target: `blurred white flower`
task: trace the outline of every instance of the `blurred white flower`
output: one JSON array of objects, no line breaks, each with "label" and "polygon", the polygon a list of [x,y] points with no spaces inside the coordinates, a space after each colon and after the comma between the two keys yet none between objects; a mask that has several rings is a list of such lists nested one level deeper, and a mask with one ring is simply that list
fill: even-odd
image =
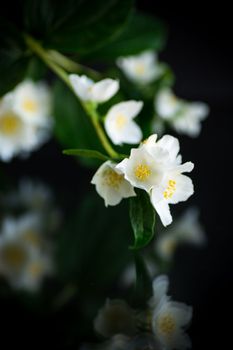
[{"label": "blurred white flower", "polygon": [[[136,270],[135,263],[133,262],[128,265],[123,272],[120,279],[119,284],[120,287],[124,286],[124,287],[128,288],[134,284],[136,280]],[[158,273],[159,271],[159,267],[155,261],[154,258],[150,257],[146,252],[144,255],[143,253],[143,261],[144,263],[149,276],[153,279]]]},{"label": "blurred white flower", "polygon": [[104,79],[96,83],[85,75],[80,76],[72,73],[69,77],[70,82],[75,92],[80,99],[84,101],[89,101],[99,103],[105,102],[115,95],[119,89],[119,83],[117,80],[109,79]]},{"label": "blurred white flower", "polygon": [[106,116],[105,123],[105,129],[108,135],[114,144],[119,145],[125,143],[132,144],[136,144],[140,142],[142,138],[142,132],[140,128],[133,120],[138,114],[141,110],[144,102],[139,101],[135,101],[131,100],[133,101],[128,101],[119,103],[110,108]]},{"label": "blurred white flower", "polygon": [[52,204],[52,194],[49,188],[45,186],[45,185],[41,183],[36,181],[34,182],[30,179],[24,178],[19,184],[17,191],[15,190],[9,193],[2,198],[5,204],[11,207],[22,207],[31,210],[42,210],[46,208]]},{"label": "blurred white flower", "polygon": [[191,343],[189,338],[185,332],[186,327],[190,324],[192,316],[192,308],[183,303],[177,302],[172,301],[170,297],[167,296],[168,286],[168,280],[167,276],[163,275],[156,278],[153,283],[153,296],[150,301],[149,305],[151,309],[152,317],[152,330],[155,337],[164,348],[169,350],[176,349],[186,349],[191,347]]},{"label": "blurred white flower", "polygon": [[14,107],[15,105],[14,93],[9,93],[3,97],[0,101],[0,158],[4,161],[9,161],[13,157],[17,155],[21,155],[26,154],[31,151],[39,147],[42,143],[46,141],[50,132],[51,125],[50,121],[47,126],[37,126],[31,123],[28,123],[22,116],[22,115],[15,111]]},{"label": "blurred white flower", "polygon": [[51,252],[42,235],[41,228],[41,218],[34,213],[32,214],[27,214],[17,219],[10,217],[4,219],[0,235],[0,272],[8,281],[13,288],[24,289],[32,291],[36,291],[40,286],[45,275],[50,275],[53,270],[53,261]]},{"label": "blurred white flower", "polygon": [[32,124],[38,126],[48,126],[51,122],[51,116],[50,118],[51,110],[51,98],[50,91],[48,87],[45,83],[39,82],[36,83],[30,80],[26,80],[21,83],[16,87],[12,93],[14,101],[13,108],[15,112],[21,116],[25,123]]},{"label": "blurred white flower", "polygon": [[173,256],[178,245],[185,243],[202,246],[206,241],[204,230],[199,221],[199,212],[197,208],[189,208],[169,229],[159,235],[155,247],[156,251],[161,258],[165,260],[170,260]]},{"label": "blurred white flower", "polygon": [[110,300],[108,298],[103,308],[100,309],[97,316],[94,321],[94,328],[96,332],[105,337],[111,337],[118,334],[131,335],[136,334],[136,324],[135,311],[123,300]]},{"label": "blurred white flower", "polygon": [[156,96],[155,101],[155,108],[159,116],[164,119],[168,119],[172,118],[177,115],[176,114],[182,110],[182,101],[177,98],[170,88],[164,88],[160,90]]},{"label": "blurred white flower", "polygon": [[207,104],[200,102],[188,102],[178,98],[175,96],[171,89],[167,88],[163,88],[157,95],[155,99],[155,109],[159,117],[167,121],[171,127],[175,129],[178,133],[185,134],[191,137],[196,137],[200,134],[201,128],[201,122],[208,116],[209,112],[209,108]]},{"label": "blurred white flower", "polygon": [[168,300],[169,298],[167,295],[168,291],[169,283],[168,277],[165,275],[160,275],[154,279],[152,285],[153,291],[153,295],[148,304],[149,304],[150,308],[155,309],[161,302],[164,299]]},{"label": "blurred white flower", "polygon": [[135,56],[121,57],[117,59],[117,64],[119,68],[121,68],[124,73],[128,78],[130,80],[139,84],[147,84],[152,82],[162,74],[163,70],[157,59],[157,55],[152,51],[147,51]]},{"label": "blurred white flower", "polygon": [[185,134],[191,137],[196,137],[200,134],[201,130],[201,121],[203,121],[208,116],[209,112],[209,108],[205,103],[199,102],[194,102],[190,103],[186,103],[181,114],[175,118],[172,122],[172,126],[177,132],[181,134]]},{"label": "blurred white flower", "polygon": [[116,168],[116,164],[110,161],[106,161],[106,162],[102,164],[95,174],[90,182],[96,186],[96,190],[100,196],[105,200],[105,206],[113,206],[118,204],[124,198],[132,197],[136,195],[132,186],[126,179],[125,181],[124,175]]},{"label": "blurred white flower", "polygon": [[191,347],[191,343],[189,338],[184,330],[189,324],[192,318],[192,308],[183,303],[175,302],[168,300],[164,298],[161,302],[155,309],[153,313],[152,324],[152,329],[155,336],[166,349],[186,349]]}]

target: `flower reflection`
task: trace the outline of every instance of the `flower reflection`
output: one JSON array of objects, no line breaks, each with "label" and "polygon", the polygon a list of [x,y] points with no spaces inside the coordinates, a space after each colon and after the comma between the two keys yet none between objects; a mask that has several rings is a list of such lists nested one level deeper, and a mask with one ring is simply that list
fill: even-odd
[{"label": "flower reflection", "polygon": [[101,335],[111,339],[95,347],[83,347],[82,350],[87,349],[114,349],[118,350],[155,349],[190,349],[191,343],[189,338],[185,331],[191,320],[192,316],[192,308],[183,303],[172,301],[171,297],[167,295],[169,284],[167,275],[162,275],[153,280],[153,296],[147,302],[145,308],[132,309],[124,300],[107,300],[106,304],[99,311],[94,321],[94,329]]},{"label": "flower reflection", "polygon": [[28,180],[24,180],[20,185],[18,191],[12,192],[1,197],[1,201],[4,205],[4,209],[7,210],[7,214],[2,221],[0,231],[0,273],[6,280],[12,288],[27,290],[33,292],[39,290],[45,277],[54,273],[54,249],[53,244],[47,234],[55,229],[59,218],[58,211],[52,207],[52,196],[49,190],[43,185],[39,183],[34,183]]},{"label": "flower reflection", "polygon": [[155,250],[160,258],[167,261],[172,259],[177,248],[179,246],[183,244],[191,244],[197,246],[201,246],[205,244],[206,240],[204,229],[199,221],[199,212],[197,208],[192,207],[185,211],[185,212],[170,228],[160,234],[157,239],[155,245]]},{"label": "flower reflection", "polygon": [[136,333],[136,324],[135,311],[123,300],[107,300],[103,308],[99,310],[99,312],[95,320],[94,325],[96,332],[105,337],[110,337],[116,334],[121,333],[131,335]]},{"label": "flower reflection", "polygon": [[[156,238],[154,245],[152,245],[142,253],[144,263],[146,267],[149,277],[153,278],[161,272],[167,272],[171,262],[174,259],[175,253],[178,247],[186,244],[198,247],[203,247],[206,243],[205,231],[199,219],[200,214],[198,208],[190,207],[167,229],[161,231]],[[131,262],[125,269],[121,276],[120,283],[126,287],[128,287],[133,284],[136,279],[136,268],[134,262]]]}]

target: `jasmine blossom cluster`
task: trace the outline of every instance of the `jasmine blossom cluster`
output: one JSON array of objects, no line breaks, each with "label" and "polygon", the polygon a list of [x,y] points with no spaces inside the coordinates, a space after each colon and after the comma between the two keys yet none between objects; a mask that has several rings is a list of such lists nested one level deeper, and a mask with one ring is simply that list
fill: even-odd
[{"label": "jasmine blossom cluster", "polygon": [[11,92],[2,97],[0,101],[0,159],[4,161],[10,161],[15,156],[25,154],[33,150],[37,149],[40,145],[46,141],[50,133],[52,125],[52,120],[50,115],[51,109],[50,93],[48,87],[43,83],[35,83],[27,79],[20,84]]},{"label": "jasmine blossom cluster", "polygon": [[[146,191],[150,197],[151,202],[158,214],[164,226],[168,225],[172,222],[172,218],[169,207],[170,204],[175,204],[179,202],[187,200],[193,193],[193,185],[191,179],[183,174],[183,173],[192,171],[194,165],[190,161],[182,164],[179,152],[180,148],[178,139],[169,135],[164,135],[161,139],[157,141],[157,136],[155,133],[136,148],[131,149],[130,156],[117,164],[112,163],[111,174],[106,171],[109,166],[109,162],[105,162],[93,177],[92,183],[96,185],[97,190],[101,197],[103,197],[106,205],[116,205],[124,198],[135,196],[134,187]],[[122,191],[123,185],[125,190]]]}]

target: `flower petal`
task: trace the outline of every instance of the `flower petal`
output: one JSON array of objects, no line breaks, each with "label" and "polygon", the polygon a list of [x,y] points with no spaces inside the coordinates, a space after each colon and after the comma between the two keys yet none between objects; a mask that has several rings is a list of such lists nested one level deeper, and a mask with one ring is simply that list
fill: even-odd
[{"label": "flower petal", "polygon": [[119,81],[111,79],[104,79],[94,84],[92,90],[92,101],[97,102],[104,102],[108,100],[113,96],[116,94],[119,89]]}]

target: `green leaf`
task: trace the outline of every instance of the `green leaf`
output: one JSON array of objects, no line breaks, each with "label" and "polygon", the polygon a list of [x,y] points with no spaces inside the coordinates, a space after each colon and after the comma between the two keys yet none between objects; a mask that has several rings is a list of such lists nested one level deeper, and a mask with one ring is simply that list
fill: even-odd
[{"label": "green leaf", "polygon": [[56,49],[67,52],[76,52],[81,53],[93,51],[115,37],[121,31],[125,24],[131,11],[133,0],[96,0],[92,3],[88,0],[68,0],[64,2],[58,2],[54,0],[27,0],[25,7],[25,25],[29,33],[44,41],[44,45],[48,48]]},{"label": "green leaf", "polygon": [[120,35],[113,41],[100,49],[93,52],[86,58],[91,58],[109,60],[114,60],[118,57],[123,56],[135,55],[147,50],[154,50],[158,51],[162,50],[165,44],[167,36],[167,32],[164,24],[159,20],[155,17],[145,14],[138,13],[134,13],[129,20],[127,25],[121,35]]},{"label": "green leaf", "polygon": [[4,19],[0,18],[0,78],[0,96],[6,93],[12,89],[23,79],[27,69],[30,58],[27,54],[25,46],[22,38],[17,30],[12,23],[7,23]]},{"label": "green leaf", "polygon": [[148,194],[142,191],[138,191],[136,197],[130,198],[130,217],[131,223],[133,230],[135,239],[134,246],[131,247],[131,249],[138,249],[143,247],[147,245],[152,239],[154,235],[155,231],[155,212],[150,202]]},{"label": "green leaf", "polygon": [[[54,130],[56,138],[62,144],[63,148],[72,149],[93,149],[102,153],[104,153],[104,151],[98,140],[96,133],[91,123],[89,118],[83,109],[79,102],[77,98],[63,82],[57,80],[54,86],[53,92],[53,96],[54,100],[53,102],[54,108],[53,113],[55,120],[55,126]],[[85,159],[85,164],[94,166],[97,165],[96,160],[90,159]]]},{"label": "green leaf", "polygon": [[141,307],[141,308],[145,308],[147,305],[148,301],[152,294],[152,286],[151,279],[144,256],[141,255],[137,252],[135,252],[135,260],[136,278],[136,282],[134,294],[135,303]]},{"label": "green leaf", "polygon": [[[64,220],[65,224],[63,231],[59,236],[58,257],[58,277],[69,282],[77,281],[80,289],[84,289],[84,295],[90,292],[89,282],[95,282],[96,291],[101,288],[105,288],[113,282],[122,272],[125,266],[129,262],[131,255],[128,246],[130,238],[128,234],[130,229],[129,222],[125,219],[127,215],[126,206],[126,202],[118,206],[106,209],[103,204],[103,200],[94,192],[89,193],[85,192],[84,200],[78,206],[74,202],[70,209],[68,217]],[[119,260],[119,253],[121,257]]]},{"label": "green leaf", "polygon": [[80,156],[80,157],[93,158],[103,160],[105,161],[110,159],[109,157],[105,155],[100,152],[94,150],[82,149],[68,149],[63,151],[63,154],[67,155]]}]

